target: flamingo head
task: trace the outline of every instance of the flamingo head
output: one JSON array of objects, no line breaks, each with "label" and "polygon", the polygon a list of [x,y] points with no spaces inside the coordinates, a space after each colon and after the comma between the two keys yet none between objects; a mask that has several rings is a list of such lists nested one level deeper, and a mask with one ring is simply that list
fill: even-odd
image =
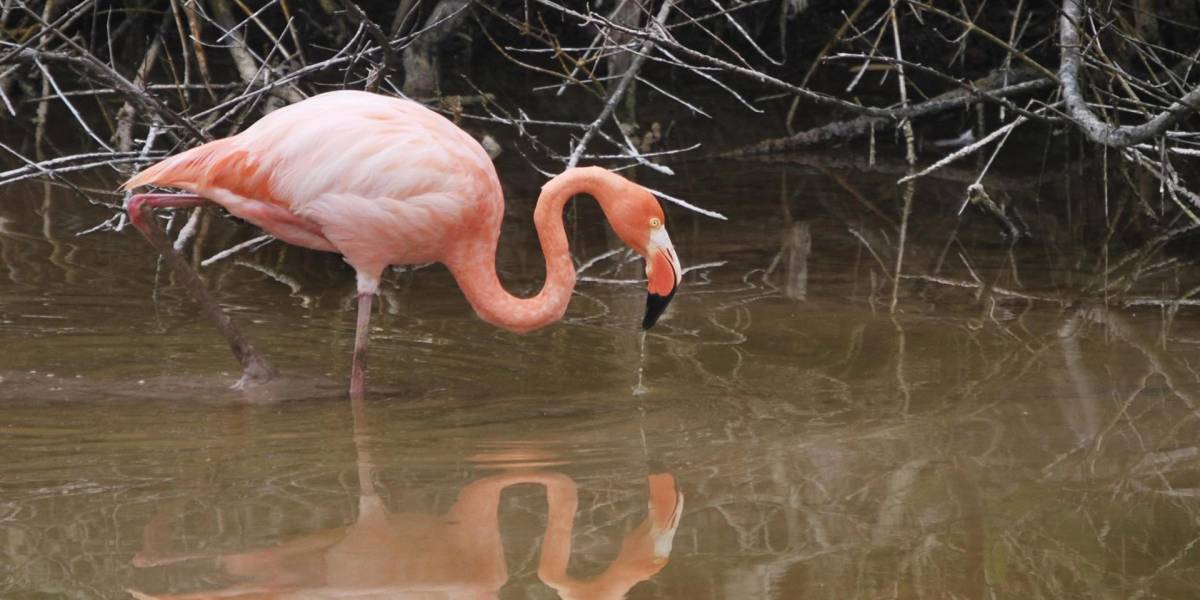
[{"label": "flamingo head", "polygon": [[645,259],[648,284],[648,292],[645,315],[642,324],[643,330],[652,327],[663,313],[672,299],[682,278],[682,269],[666,228],[665,215],[659,202],[648,190],[629,181],[624,194],[626,201],[616,205],[604,207],[610,221],[619,237]]}]

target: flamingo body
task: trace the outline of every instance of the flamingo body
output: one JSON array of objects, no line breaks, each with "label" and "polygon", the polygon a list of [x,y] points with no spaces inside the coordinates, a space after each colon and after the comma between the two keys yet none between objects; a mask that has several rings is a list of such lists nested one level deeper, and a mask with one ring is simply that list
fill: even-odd
[{"label": "flamingo body", "polygon": [[272,112],[238,135],[210,142],[160,162],[128,181],[127,187],[150,185],[180,188],[209,199],[285,242],[317,250],[338,252],[366,279],[376,282],[386,265],[452,261],[467,240],[474,246],[497,239],[504,210],[503,197],[495,170],[485,150],[469,135],[444,118],[415,102],[357,91],[340,91],[323,94]]}]

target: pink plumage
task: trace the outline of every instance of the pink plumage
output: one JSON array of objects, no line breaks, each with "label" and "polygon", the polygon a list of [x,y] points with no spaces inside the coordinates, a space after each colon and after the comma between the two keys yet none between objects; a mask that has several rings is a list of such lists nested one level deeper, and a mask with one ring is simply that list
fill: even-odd
[{"label": "pink plumage", "polygon": [[[208,143],[154,164],[125,183],[127,190],[146,185],[183,189],[194,196],[135,195],[129,205],[132,221],[149,236],[140,217],[142,206],[177,206],[212,201],[285,242],[317,250],[338,252],[357,270],[360,299],[356,357],[365,350],[370,300],[387,265],[440,262],[449,268],[475,310],[484,320],[515,331],[529,331],[559,319],[565,310],[576,279],[561,219],[561,207],[577,192],[595,196],[619,236],[647,259],[647,273],[652,285],[645,327],[653,323],[680,281],[681,270],[663,223],[662,209],[646,189],[606,170],[594,167],[570,169],[545,184],[535,212],[535,223],[547,262],[547,282],[537,297],[522,299],[505,292],[496,274],[494,260],[504,208],[503,194],[493,164],[479,143],[448,120],[416,102],[363,92],[341,91],[321,94],[269,114],[238,135]],[[352,390],[361,378],[360,362],[356,358]]]},{"label": "pink plumage", "polygon": [[354,91],[342,91],[323,94],[273,112],[238,135],[211,142],[162,161],[132,178],[125,186],[154,185],[179,188],[207,198],[287,243],[343,254],[358,271],[374,280],[386,265],[441,261],[454,252],[454,243],[471,234],[497,231],[503,214],[503,198],[495,170],[485,151],[473,138],[436,113],[410,101]]}]

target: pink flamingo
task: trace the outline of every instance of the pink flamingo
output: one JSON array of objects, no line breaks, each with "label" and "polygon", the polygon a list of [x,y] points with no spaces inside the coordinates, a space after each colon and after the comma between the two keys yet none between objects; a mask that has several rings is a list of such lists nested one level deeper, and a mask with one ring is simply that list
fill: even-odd
[{"label": "pink flamingo", "polygon": [[667,307],[683,273],[666,229],[662,207],[648,190],[600,167],[571,168],[544,184],[534,212],[534,221],[546,262],[546,280],[540,292],[532,298],[517,298],[505,290],[496,273],[495,256],[503,212],[503,194],[493,165],[480,144],[448,120],[415,102],[357,91],[339,91],[318,95],[271,113],[238,135],[208,143],[158,162],[124,183],[125,190],[150,185],[183,189],[187,194],[137,194],[126,203],[131,222],[156,246],[226,338],[244,369],[240,384],[269,381],[274,371],[239,333],[208,293],[198,276],[172,248],[150,211],[158,207],[199,207],[211,201],[287,243],[341,254],[357,272],[358,314],[350,393],[362,394],[370,311],[382,272],[388,265],[440,262],[447,266],[475,311],[483,320],[515,332],[528,332],[561,319],[577,279],[562,221],[562,208],[575,193],[594,196],[618,236],[646,259],[648,295],[643,328],[650,328]]}]

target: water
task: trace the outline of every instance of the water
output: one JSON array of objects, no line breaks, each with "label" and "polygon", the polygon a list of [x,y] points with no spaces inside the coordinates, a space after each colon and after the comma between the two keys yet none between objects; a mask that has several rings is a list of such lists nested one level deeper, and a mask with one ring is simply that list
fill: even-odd
[{"label": "water", "polygon": [[[355,408],[345,395],[354,330],[353,275],[337,258],[272,244],[203,269],[211,288],[286,378],[252,396],[228,389],[239,373],[227,349],[134,231],[75,236],[111,214],[62,187],[9,187],[0,211],[0,598],[256,597],[555,598],[803,598],[1191,598],[1200,585],[1200,463],[1195,309],[1153,305],[1193,289],[1197,273],[1185,251],[1104,239],[1106,218],[1088,173],[1055,173],[1052,179],[1001,172],[991,192],[1011,198],[1037,236],[1011,247],[992,218],[972,206],[956,218],[965,183],[942,179],[918,184],[895,315],[890,310],[902,200],[890,174],[824,165],[680,165],[681,177],[647,183],[735,217],[727,224],[669,209],[669,226],[684,265],[711,265],[688,274],[671,310],[643,341],[639,333],[643,288],[588,280],[638,279],[641,264],[618,252],[589,266],[564,322],[524,337],[501,332],[477,320],[441,266],[389,274],[374,326],[366,399]],[[538,183],[517,157],[500,164],[510,198],[500,260],[511,290],[529,294],[540,284],[541,259],[528,220]],[[580,262],[616,249],[594,206],[582,204],[569,230]],[[203,224],[198,260],[258,234],[214,214]],[[683,496],[676,532],[669,532],[677,492]]]}]

